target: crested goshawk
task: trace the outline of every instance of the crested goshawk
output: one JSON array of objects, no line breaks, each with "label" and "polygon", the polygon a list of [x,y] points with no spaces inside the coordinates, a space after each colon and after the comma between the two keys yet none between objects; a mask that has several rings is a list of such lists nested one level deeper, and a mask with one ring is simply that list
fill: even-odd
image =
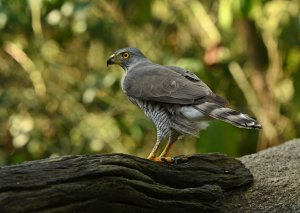
[{"label": "crested goshawk", "polygon": [[[255,120],[251,118],[247,115],[226,107],[227,101],[223,98],[213,93],[210,88],[193,73],[185,69],[175,66],[165,66],[153,63],[145,57],[143,53],[137,48],[123,48],[115,52],[107,61],[107,66],[113,64],[118,64],[124,69],[125,73],[122,83],[122,89],[132,102],[139,106],[155,125],[157,130],[157,139],[155,145],[148,157],[148,159],[159,162],[164,161],[172,162],[173,158],[167,156],[168,152],[175,141],[181,136],[188,135],[197,136],[200,129],[205,129],[212,118],[224,121],[241,128],[256,129],[260,129],[261,125]],[[169,140],[166,146],[159,156],[156,155],[159,145],[163,139],[168,136]]]}]

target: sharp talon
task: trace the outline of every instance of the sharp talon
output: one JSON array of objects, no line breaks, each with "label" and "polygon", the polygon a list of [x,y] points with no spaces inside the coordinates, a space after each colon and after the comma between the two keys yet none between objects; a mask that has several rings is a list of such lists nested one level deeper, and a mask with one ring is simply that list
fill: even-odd
[{"label": "sharp talon", "polygon": [[187,156],[181,155],[179,156],[177,156],[172,159],[174,159],[174,163],[177,164],[184,163],[188,162],[189,158]]},{"label": "sharp talon", "polygon": [[158,163],[166,163],[171,164],[169,163],[174,163],[174,158],[172,157],[155,157],[151,158],[148,158],[148,159]]},{"label": "sharp talon", "polygon": [[173,163],[174,161],[175,160],[171,157],[160,157],[163,162],[168,163]]},{"label": "sharp talon", "polygon": [[165,157],[160,157],[161,161],[165,163],[167,163],[167,159],[166,161]]},{"label": "sharp talon", "polygon": [[147,159],[153,161],[155,161],[156,156],[155,158],[155,156],[148,156]]}]

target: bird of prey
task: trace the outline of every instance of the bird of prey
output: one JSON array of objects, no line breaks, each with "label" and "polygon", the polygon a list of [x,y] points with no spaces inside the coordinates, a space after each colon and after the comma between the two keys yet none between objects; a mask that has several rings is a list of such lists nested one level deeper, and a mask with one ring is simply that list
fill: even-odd
[{"label": "bird of prey", "polygon": [[[173,162],[174,158],[168,157],[168,153],[171,147],[178,138],[186,135],[197,136],[200,130],[206,128],[210,119],[216,119],[224,121],[241,128],[256,129],[260,129],[261,125],[255,120],[251,118],[247,115],[226,107],[227,100],[213,93],[210,88],[193,73],[183,68],[175,66],[165,66],[153,63],[145,57],[145,56],[139,49],[127,47],[116,51],[107,61],[107,66],[114,64],[120,65],[125,71],[121,85],[124,92],[129,98],[129,100],[142,109],[155,125],[157,130],[157,141],[147,159],[159,162]],[[157,151],[162,140],[168,136],[167,145],[158,157]]]}]

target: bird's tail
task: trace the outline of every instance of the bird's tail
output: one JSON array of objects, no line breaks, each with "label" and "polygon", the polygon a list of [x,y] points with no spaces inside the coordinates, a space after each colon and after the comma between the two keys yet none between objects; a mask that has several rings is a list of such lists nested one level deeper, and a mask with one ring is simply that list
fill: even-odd
[{"label": "bird's tail", "polygon": [[260,123],[259,123],[255,120],[249,117],[248,115],[244,114],[232,109],[224,107],[214,103],[205,102],[197,105],[192,106],[197,110],[204,114],[209,116],[210,117],[224,121],[241,128],[256,129],[261,129],[262,127]]}]

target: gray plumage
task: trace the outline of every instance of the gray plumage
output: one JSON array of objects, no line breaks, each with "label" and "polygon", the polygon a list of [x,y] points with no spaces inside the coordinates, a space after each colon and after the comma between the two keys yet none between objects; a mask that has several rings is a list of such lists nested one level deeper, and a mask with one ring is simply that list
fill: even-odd
[{"label": "gray plumage", "polygon": [[141,51],[135,48],[125,48],[116,51],[107,61],[107,65],[114,64],[119,64],[125,71],[125,75],[122,82],[122,86],[123,90],[130,100],[141,108],[144,112],[153,122],[157,129],[157,145],[167,136],[169,136],[169,144],[175,142],[180,135],[190,135],[197,136],[200,130],[208,127],[208,121],[213,118],[221,120],[242,128],[258,129],[262,126],[255,120],[246,115],[232,109],[226,108],[227,101],[223,98],[213,93],[208,86],[199,79],[196,75],[189,71],[179,67],[173,66],[164,66],[153,63],[147,59]]}]

